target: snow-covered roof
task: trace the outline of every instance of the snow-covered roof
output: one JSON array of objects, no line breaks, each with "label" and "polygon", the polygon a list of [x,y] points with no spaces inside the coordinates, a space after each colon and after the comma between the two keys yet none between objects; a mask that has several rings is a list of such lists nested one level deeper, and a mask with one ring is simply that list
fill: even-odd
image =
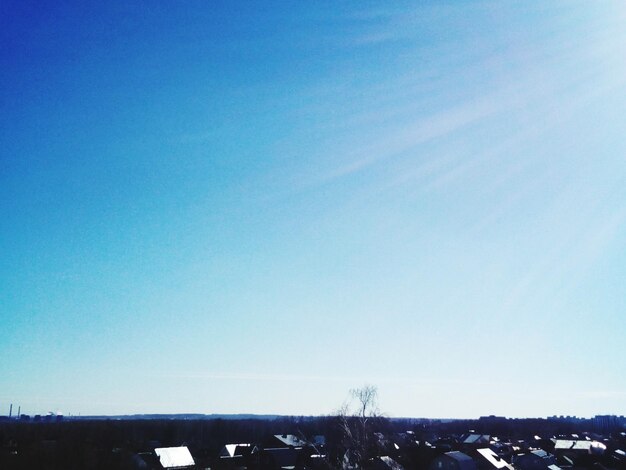
[{"label": "snow-covered roof", "polygon": [[512,470],[511,466],[497,454],[492,450],[488,448],[484,448],[476,450],[482,456],[494,467],[498,469],[506,468]]},{"label": "snow-covered roof", "polygon": [[302,440],[296,436],[291,434],[281,434],[273,436],[284,444],[291,447],[301,447],[306,445],[306,442]]},{"label": "snow-covered roof", "polygon": [[155,452],[163,468],[178,468],[196,465],[187,447],[182,446],[180,447],[156,448]]}]

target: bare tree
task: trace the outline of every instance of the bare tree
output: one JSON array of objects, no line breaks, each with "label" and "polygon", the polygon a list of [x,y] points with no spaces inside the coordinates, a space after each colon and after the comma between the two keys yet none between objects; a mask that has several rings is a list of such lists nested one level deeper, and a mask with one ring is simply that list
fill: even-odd
[{"label": "bare tree", "polygon": [[374,431],[373,425],[382,417],[378,412],[377,399],[378,395],[377,388],[371,385],[365,385],[360,388],[350,390],[350,398],[338,412],[338,420],[342,441],[342,446],[345,452],[342,463],[344,469],[362,467],[363,463],[373,456],[375,446]]},{"label": "bare tree", "polygon": [[357,402],[358,410],[358,415],[364,425],[370,417],[376,417],[378,414],[377,400],[378,396],[377,387],[370,385],[364,385],[363,387],[356,389],[352,389],[350,392],[352,396]]}]

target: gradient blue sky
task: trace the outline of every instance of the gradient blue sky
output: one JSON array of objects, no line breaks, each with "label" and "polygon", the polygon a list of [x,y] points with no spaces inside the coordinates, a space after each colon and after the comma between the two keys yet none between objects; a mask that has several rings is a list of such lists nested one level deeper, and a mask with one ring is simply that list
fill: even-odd
[{"label": "gradient blue sky", "polygon": [[40,2],[4,0],[0,14],[0,413],[12,402],[26,413],[106,414],[160,412],[326,414],[340,407],[349,389],[367,383],[379,386],[380,409],[392,416],[475,417],[484,414],[532,416],[626,412],[626,2],[477,2]]}]

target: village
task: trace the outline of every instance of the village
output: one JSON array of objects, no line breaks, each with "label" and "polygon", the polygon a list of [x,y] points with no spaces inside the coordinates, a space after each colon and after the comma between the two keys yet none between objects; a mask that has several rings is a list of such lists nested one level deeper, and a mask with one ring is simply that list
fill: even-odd
[{"label": "village", "polygon": [[39,421],[5,418],[0,424],[1,453],[0,469],[38,468],[43,469],[95,468],[148,469],[298,470],[314,469],[375,470],[613,470],[626,469],[626,417],[606,415],[589,419],[556,416],[544,419],[510,419],[488,415],[477,420],[429,420],[347,417],[340,416],[263,419],[148,419],[140,420],[118,419],[44,419]]}]

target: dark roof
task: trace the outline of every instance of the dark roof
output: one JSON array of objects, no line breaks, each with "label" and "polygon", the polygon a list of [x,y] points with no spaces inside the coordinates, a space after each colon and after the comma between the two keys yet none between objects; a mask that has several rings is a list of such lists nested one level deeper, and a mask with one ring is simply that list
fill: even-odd
[{"label": "dark roof", "polygon": [[291,447],[301,447],[306,445],[306,442],[294,435],[290,434],[281,434],[273,436],[285,445]]},{"label": "dark roof", "polygon": [[464,453],[459,451],[452,451],[444,454],[445,455],[454,459],[460,462],[467,461],[472,461],[473,463],[473,459],[471,457]]},{"label": "dark roof", "polygon": [[490,436],[488,435],[474,434],[470,434],[464,439],[463,444],[470,444],[489,443],[490,439]]},{"label": "dark roof", "polygon": [[547,459],[551,457],[551,455],[545,451],[540,449],[539,449],[529,452],[531,453],[538,457],[542,458],[543,459]]},{"label": "dark roof", "polygon": [[295,467],[297,462],[299,453],[295,448],[272,448],[272,449],[263,449],[263,463],[262,467],[269,468],[267,467],[280,468]]},{"label": "dark roof", "polygon": [[404,470],[404,467],[397,462],[389,456],[379,456],[372,459],[371,464],[365,467],[370,467],[374,469],[397,470]]}]

